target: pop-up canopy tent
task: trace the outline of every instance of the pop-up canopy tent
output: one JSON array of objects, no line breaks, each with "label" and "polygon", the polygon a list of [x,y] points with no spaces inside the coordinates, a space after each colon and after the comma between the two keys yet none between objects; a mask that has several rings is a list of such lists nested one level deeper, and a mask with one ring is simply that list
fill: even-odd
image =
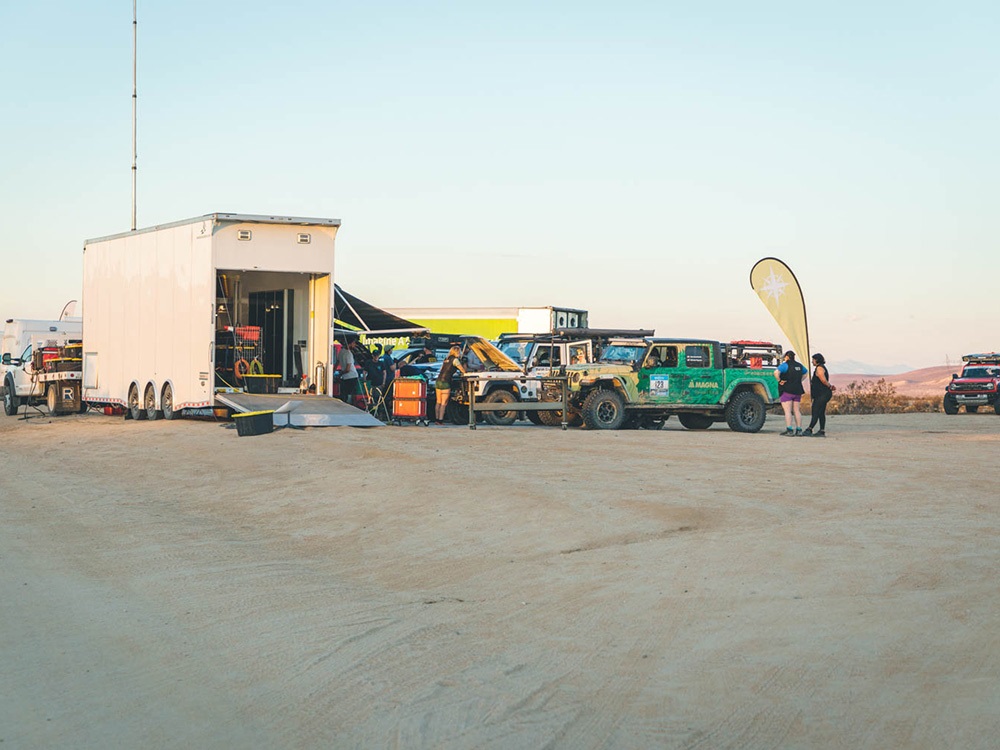
[{"label": "pop-up canopy tent", "polygon": [[383,335],[400,335],[427,332],[426,328],[387,312],[344,291],[339,285],[335,285],[334,317],[335,321],[335,333],[369,333]]}]

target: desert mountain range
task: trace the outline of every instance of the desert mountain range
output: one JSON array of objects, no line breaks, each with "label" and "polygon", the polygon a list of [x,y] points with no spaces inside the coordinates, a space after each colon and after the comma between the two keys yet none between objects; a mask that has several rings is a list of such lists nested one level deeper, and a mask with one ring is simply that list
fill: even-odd
[{"label": "desert mountain range", "polygon": [[898,395],[912,397],[942,395],[951,379],[952,373],[961,372],[961,365],[944,365],[918,369],[902,373],[887,375],[855,374],[847,373],[842,374],[834,372],[831,376],[832,383],[838,388],[844,388],[852,382],[885,380],[893,385]]}]

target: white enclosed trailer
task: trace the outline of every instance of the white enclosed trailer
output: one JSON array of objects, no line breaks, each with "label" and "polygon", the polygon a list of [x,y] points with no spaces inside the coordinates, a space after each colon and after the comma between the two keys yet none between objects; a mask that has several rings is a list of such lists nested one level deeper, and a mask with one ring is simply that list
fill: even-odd
[{"label": "white enclosed trailer", "polygon": [[[89,404],[126,406],[135,418],[175,417],[184,409],[213,408],[217,389],[239,388],[248,357],[253,356],[262,370],[286,387],[298,387],[318,373],[328,373],[333,342],[331,307],[335,240],[340,220],[217,213],[84,242],[83,304],[83,397]],[[257,335],[241,337],[235,332],[255,331]]]}]

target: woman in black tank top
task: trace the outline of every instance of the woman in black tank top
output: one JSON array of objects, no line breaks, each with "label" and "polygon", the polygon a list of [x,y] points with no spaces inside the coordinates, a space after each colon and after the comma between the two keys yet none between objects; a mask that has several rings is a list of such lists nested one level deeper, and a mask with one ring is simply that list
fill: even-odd
[{"label": "woman in black tank top", "polygon": [[[812,360],[814,371],[810,383],[810,389],[812,401],[811,410],[812,414],[809,426],[802,434],[817,437],[825,437],[826,411],[827,406],[832,397],[835,387],[830,383],[828,370],[825,364],[825,357],[818,353],[813,355]],[[813,429],[818,423],[819,428],[814,434]]]}]

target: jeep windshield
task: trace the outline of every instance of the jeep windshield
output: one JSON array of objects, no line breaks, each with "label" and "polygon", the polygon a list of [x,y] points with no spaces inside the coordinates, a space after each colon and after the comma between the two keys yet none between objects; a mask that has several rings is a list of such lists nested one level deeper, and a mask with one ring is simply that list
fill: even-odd
[{"label": "jeep windshield", "polygon": [[639,361],[643,355],[646,349],[645,345],[637,345],[613,344],[604,349],[600,359],[601,362],[614,363],[634,363]]},{"label": "jeep windshield", "polygon": [[502,341],[499,345],[500,351],[513,361],[522,365],[525,361],[532,345],[532,341]]}]

